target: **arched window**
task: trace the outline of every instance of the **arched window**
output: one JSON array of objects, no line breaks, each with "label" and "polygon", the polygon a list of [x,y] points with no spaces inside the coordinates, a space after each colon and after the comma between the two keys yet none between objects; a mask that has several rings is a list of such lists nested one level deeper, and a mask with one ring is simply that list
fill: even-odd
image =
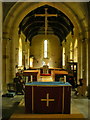
[{"label": "arched window", "polygon": [[72,55],[73,55],[72,51],[73,53],[72,49],[73,51],[72,43],[71,41],[70,46],[70,59],[71,61],[73,59]]},{"label": "arched window", "polygon": [[64,68],[65,64],[65,47],[63,47],[63,51],[62,58],[62,65]]},{"label": "arched window", "polygon": [[19,39],[19,57],[17,58],[19,58],[18,62],[18,66],[22,66],[22,40],[20,36]]},{"label": "arched window", "polygon": [[30,61],[30,67],[33,67],[33,58],[31,56]]},{"label": "arched window", "polygon": [[77,45],[78,47],[77,39],[75,40],[74,49],[74,62],[77,62],[78,60],[78,49]]},{"label": "arched window", "polygon": [[48,58],[48,41],[46,40],[44,40],[44,58]]}]

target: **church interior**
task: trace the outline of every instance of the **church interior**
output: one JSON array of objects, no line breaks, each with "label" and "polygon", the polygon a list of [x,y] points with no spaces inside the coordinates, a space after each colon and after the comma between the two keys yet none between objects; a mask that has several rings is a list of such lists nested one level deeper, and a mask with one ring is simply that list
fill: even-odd
[{"label": "church interior", "polygon": [[2,110],[1,114],[1,120],[15,120],[23,118],[26,119],[38,118],[40,120],[43,118],[46,120],[51,118],[55,118],[59,119],[64,118],[90,118],[88,113],[89,109],[90,95],[90,49],[89,50],[90,40],[89,36],[90,32],[89,14],[90,8],[90,2],[0,2],[0,26],[2,26],[0,29],[0,55],[1,53],[0,61],[1,73],[0,80],[1,101],[0,105]]}]

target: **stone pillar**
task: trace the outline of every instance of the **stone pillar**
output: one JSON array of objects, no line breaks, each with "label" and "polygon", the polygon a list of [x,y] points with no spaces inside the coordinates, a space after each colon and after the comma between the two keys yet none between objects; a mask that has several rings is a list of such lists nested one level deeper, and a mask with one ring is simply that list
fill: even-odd
[{"label": "stone pillar", "polygon": [[[90,37],[89,35],[88,44],[88,97],[90,100],[90,47],[89,49],[90,45]],[[90,32],[89,30],[89,34],[90,36]]]},{"label": "stone pillar", "polygon": [[85,39],[84,38],[82,34],[78,36],[79,40],[78,41],[78,72],[79,70],[78,74],[79,76],[78,77],[79,79],[83,79],[84,87],[85,85],[84,90],[84,94],[82,95],[85,95],[86,88],[87,82],[87,40]]},{"label": "stone pillar", "polygon": [[[6,83],[6,61],[7,57],[6,52],[6,46],[8,38],[8,36],[7,27],[5,25],[5,31],[3,28],[3,32],[0,32],[1,33],[3,33],[2,44],[2,55],[1,54],[0,56],[2,56],[2,62],[1,61],[0,63],[2,63],[2,79],[1,78],[2,82],[2,94],[6,93],[7,88]],[[1,20],[0,25],[2,22]],[[0,8],[1,10],[1,5]],[[0,15],[2,15],[1,13]],[[1,12],[1,11],[0,10],[0,12]],[[0,49],[0,51],[1,51],[1,50]]]},{"label": "stone pillar", "polygon": [[88,9],[88,25],[89,29],[88,36],[88,97],[90,100],[90,11],[89,13],[90,9],[90,2],[87,3]]},{"label": "stone pillar", "polygon": [[82,79],[82,40],[78,34],[77,41],[78,39],[78,77],[77,75],[78,81],[81,77]]},{"label": "stone pillar", "polygon": [[11,70],[12,64],[12,58],[11,60],[12,56],[12,53],[13,55],[12,50],[13,46],[12,43],[11,34],[9,34],[9,27],[7,26],[2,26],[4,27],[3,32],[3,43],[2,47],[3,53],[2,51],[3,55],[2,54],[3,58],[3,62],[2,60],[3,69],[2,75],[3,74],[2,78],[3,76],[2,80],[3,78],[2,84],[3,94],[7,92],[7,83],[13,82],[12,81],[12,76],[11,78],[12,74],[12,68]]},{"label": "stone pillar", "polygon": [[2,112],[2,97],[1,99],[2,91],[2,2],[0,2],[0,118],[1,120]]},{"label": "stone pillar", "polygon": [[82,40],[82,59],[83,69],[82,67],[83,73],[83,79],[86,80],[86,71],[87,59],[87,55],[86,57],[87,53],[86,55],[87,50],[85,49],[87,49],[86,42],[85,40]]},{"label": "stone pillar", "polygon": [[[2,81],[1,83],[2,77],[2,2],[0,2],[0,69],[1,67],[0,72],[0,86],[1,84],[2,86]],[[0,87],[0,92],[1,90],[1,86]]]},{"label": "stone pillar", "polygon": [[14,77],[14,68],[15,70],[14,65],[14,48],[15,50],[14,43],[14,39],[12,37],[10,47],[11,48],[10,55],[10,70],[11,76],[10,74],[10,79],[13,79]]},{"label": "stone pillar", "polygon": [[[18,31],[17,28],[15,28],[15,26],[12,26],[12,28],[11,31],[13,31],[11,36],[11,51],[10,51],[11,53],[10,54],[11,54],[11,57],[10,57],[11,58],[10,61],[11,61],[11,68],[10,69],[11,69],[11,80],[13,80],[13,79],[16,76],[16,71],[15,71],[15,68],[17,63],[17,59],[18,59],[18,53],[17,53],[17,56],[16,56],[16,52],[19,52],[17,50],[18,49],[18,39],[19,39],[19,37],[17,33],[18,33]],[[14,31],[13,30],[14,30]],[[17,58],[16,57],[17,57]]]}]

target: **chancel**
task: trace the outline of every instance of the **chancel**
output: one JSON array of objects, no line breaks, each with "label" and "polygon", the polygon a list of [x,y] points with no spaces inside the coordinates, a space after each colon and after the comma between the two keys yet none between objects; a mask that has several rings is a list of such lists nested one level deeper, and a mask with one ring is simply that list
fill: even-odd
[{"label": "chancel", "polygon": [[[0,17],[3,22],[3,30],[0,34],[1,42],[0,46],[1,52],[0,62],[2,72],[0,76],[2,81],[1,85],[2,105],[2,120],[23,119],[27,119],[38,118],[40,119],[45,118],[78,118],[76,119],[83,118],[88,118],[88,102],[90,98],[90,88],[89,90],[90,84],[90,56],[89,52],[90,52],[89,46],[90,42],[89,37],[89,30],[88,12],[90,8],[90,2],[45,2],[31,2],[4,2],[0,2]],[[2,26],[2,22],[0,22],[0,26],[1,26]],[[0,27],[0,31],[2,28]]]}]

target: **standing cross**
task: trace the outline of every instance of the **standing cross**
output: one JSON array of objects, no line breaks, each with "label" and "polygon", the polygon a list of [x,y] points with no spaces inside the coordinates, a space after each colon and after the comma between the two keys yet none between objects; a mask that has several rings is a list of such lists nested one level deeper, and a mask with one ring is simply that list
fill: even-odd
[{"label": "standing cross", "polygon": [[49,103],[50,101],[54,101],[54,99],[49,99],[49,93],[47,93],[47,95],[46,99],[41,99],[41,101],[46,101],[46,106],[49,107]]},{"label": "standing cross", "polygon": [[57,14],[48,14],[47,11],[48,8],[45,8],[45,14],[35,14],[35,18],[37,16],[45,16],[45,35],[47,38],[47,34],[48,22],[47,17],[51,17],[54,16],[55,17],[56,16],[57,18]]}]

